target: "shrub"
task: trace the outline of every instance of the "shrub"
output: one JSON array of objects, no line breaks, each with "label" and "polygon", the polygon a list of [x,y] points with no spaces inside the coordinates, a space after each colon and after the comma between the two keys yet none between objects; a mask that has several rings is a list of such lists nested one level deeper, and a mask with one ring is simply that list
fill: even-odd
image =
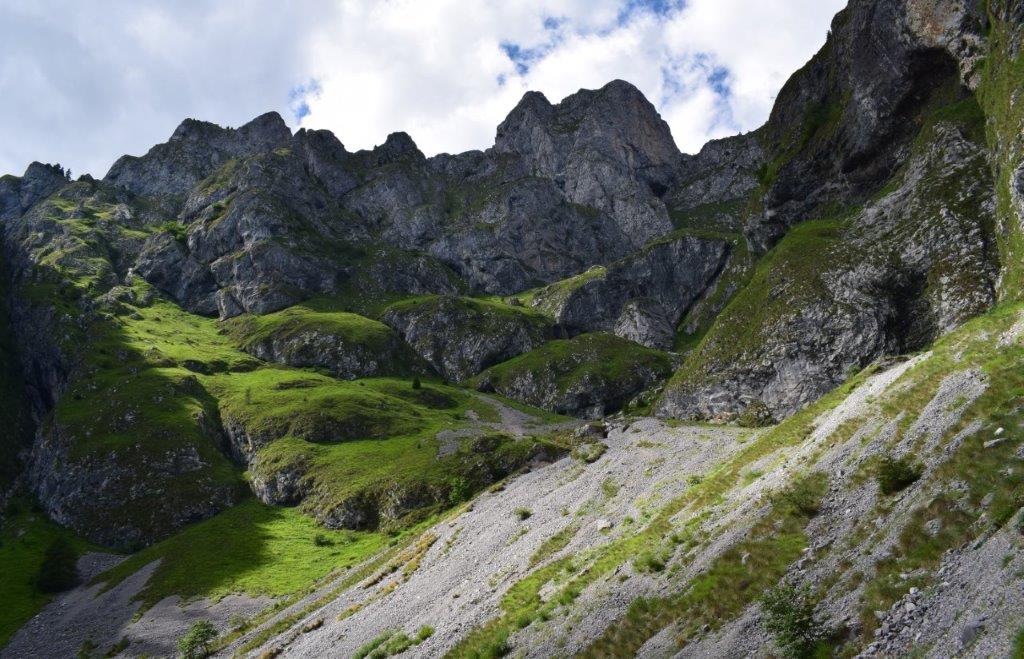
[{"label": "shrub", "polygon": [[417,633],[415,638],[410,638],[405,632],[390,630],[384,632],[358,649],[354,655],[354,659],[381,659],[400,654],[413,647],[418,645],[434,634],[435,629],[425,624]]},{"label": "shrub", "polygon": [[169,221],[160,225],[158,228],[172,235],[177,242],[185,243],[187,240],[187,227],[179,222],[173,221]]},{"label": "shrub", "polygon": [[644,551],[637,556],[634,560],[634,567],[638,572],[645,573],[654,573],[663,571],[670,556],[667,552]]},{"label": "shrub", "polygon": [[782,656],[793,659],[802,659],[814,657],[819,655],[829,635],[825,627],[815,615],[816,602],[809,589],[795,587],[789,584],[782,584],[766,591],[761,600],[765,629],[772,634]]},{"label": "shrub", "polygon": [[920,467],[905,458],[896,459],[891,456],[885,456],[879,466],[877,475],[877,479],[881,492],[886,495],[894,494],[906,488],[920,478],[922,471]]},{"label": "shrub", "polygon": [[820,509],[821,499],[824,493],[826,482],[825,475],[820,473],[808,476],[792,484],[777,496],[776,504],[789,507],[796,513],[805,517],[812,517],[818,513]]},{"label": "shrub", "polygon": [[76,659],[91,659],[98,647],[96,643],[90,638],[86,638],[79,647],[75,655]]},{"label": "shrub", "polygon": [[454,477],[449,480],[449,489],[448,500],[452,505],[468,500],[471,496],[473,492],[473,488],[469,480],[463,477]]},{"label": "shrub", "polygon": [[737,425],[746,428],[760,428],[772,425],[776,422],[770,410],[766,404],[761,401],[754,401],[744,409],[737,419]]},{"label": "shrub", "polygon": [[314,538],[314,545],[320,547],[333,546],[333,541],[326,535],[322,533],[318,533]]},{"label": "shrub", "polygon": [[607,445],[602,442],[584,442],[574,447],[571,452],[571,457],[589,464],[598,460],[608,449]]},{"label": "shrub", "polygon": [[124,652],[130,645],[131,641],[127,637],[123,637],[109,649],[105,655],[105,657],[114,657]]},{"label": "shrub", "polygon": [[58,537],[47,548],[35,580],[37,589],[44,593],[55,593],[67,590],[75,585],[78,580],[76,564],[77,560],[77,553],[68,541],[62,537]]},{"label": "shrub", "polygon": [[1017,632],[1014,637],[1011,655],[1010,654],[1011,659],[1024,659],[1024,625]]},{"label": "shrub", "polygon": [[186,659],[197,659],[207,656],[209,649],[209,645],[217,636],[216,630],[210,620],[200,620],[193,624],[189,631],[178,640],[177,647],[180,654]]},{"label": "shrub", "polygon": [[523,507],[519,507],[514,510],[514,514],[521,520],[526,520],[532,516],[532,512],[530,509]]},{"label": "shrub", "polygon": [[419,377],[414,377],[412,383],[412,387],[414,390],[418,390],[422,388],[422,384]]}]

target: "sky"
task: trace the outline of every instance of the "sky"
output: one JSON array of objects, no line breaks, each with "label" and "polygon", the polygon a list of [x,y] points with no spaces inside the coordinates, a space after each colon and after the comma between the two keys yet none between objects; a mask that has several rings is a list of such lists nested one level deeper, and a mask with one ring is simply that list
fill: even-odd
[{"label": "sky", "polygon": [[35,159],[101,177],[121,153],[140,154],[167,138],[186,116],[235,127],[268,110],[277,110],[291,127],[331,129],[349,150],[372,148],[393,131],[407,131],[426,154],[488,148],[497,126],[527,90],[538,90],[554,103],[582,88],[597,88],[614,79],[625,79],[640,88],[669,124],[679,149],[695,153],[707,140],[754,129],[766,121],[775,96],[788,77],[822,47],[831,19],[846,0],[292,0],[91,0],[0,0],[0,174],[19,174]]}]

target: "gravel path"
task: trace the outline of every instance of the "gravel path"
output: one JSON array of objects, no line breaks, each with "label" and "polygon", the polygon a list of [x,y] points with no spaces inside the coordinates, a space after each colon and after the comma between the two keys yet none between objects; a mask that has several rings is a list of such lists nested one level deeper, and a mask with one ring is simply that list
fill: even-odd
[{"label": "gravel path", "polygon": [[519,438],[529,435],[543,435],[579,426],[584,422],[576,419],[555,423],[549,423],[514,408],[495,398],[473,393],[476,398],[493,407],[499,416],[499,421],[482,421],[476,412],[471,410],[467,414],[470,424],[465,427],[441,430],[436,436],[439,446],[438,457],[444,457],[458,451],[460,440],[470,437],[477,437],[490,432],[503,432]]}]

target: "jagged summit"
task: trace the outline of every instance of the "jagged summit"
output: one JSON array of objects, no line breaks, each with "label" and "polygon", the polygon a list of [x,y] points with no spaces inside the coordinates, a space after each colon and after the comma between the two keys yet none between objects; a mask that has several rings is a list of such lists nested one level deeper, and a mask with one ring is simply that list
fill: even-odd
[{"label": "jagged summit", "polygon": [[[498,127],[492,149],[425,157],[408,134],[395,132],[376,148],[351,152],[328,130],[290,130],[272,112],[234,130],[190,119],[143,156],[124,156],[101,182],[34,162],[22,177],[0,177],[0,424],[28,432],[0,433],[0,515],[9,496],[24,498],[1,523],[0,574],[9,555],[43,557],[40,537],[75,536],[138,553],[82,590],[57,601],[13,639],[12,657],[85,652],[168,655],[192,610],[223,624],[237,608],[256,615],[217,642],[218,653],[247,656],[421,655],[744,656],[770,652],[795,656],[1008,656],[1024,610],[1020,539],[1024,448],[1024,274],[1023,11],[1015,0],[854,0],[835,20],[824,48],[784,86],[766,126],[680,155],[664,120],[636,88],[621,80],[553,102],[528,92]],[[184,598],[188,616],[158,603]],[[137,597],[154,606],[135,621]]]},{"label": "jagged summit", "polygon": [[274,110],[258,116],[236,129],[222,127],[213,123],[190,118],[183,120],[170,137],[169,141],[189,140],[194,141],[231,141],[248,142],[254,145],[259,144],[268,145],[284,143],[291,137],[291,132],[280,115]]},{"label": "jagged summit", "polygon": [[287,145],[292,139],[292,133],[278,113],[270,112],[259,116],[237,129],[224,128],[212,123],[191,119],[184,120],[175,130],[168,142],[155,146],[143,156],[123,156],[116,161],[103,179],[107,183],[139,195],[179,197],[229,159],[256,154]]},{"label": "jagged summit", "polygon": [[373,161],[378,166],[393,162],[408,156],[415,160],[424,160],[424,156],[415,143],[412,137],[405,132],[400,131],[389,134],[384,143],[375,147],[370,151]]}]

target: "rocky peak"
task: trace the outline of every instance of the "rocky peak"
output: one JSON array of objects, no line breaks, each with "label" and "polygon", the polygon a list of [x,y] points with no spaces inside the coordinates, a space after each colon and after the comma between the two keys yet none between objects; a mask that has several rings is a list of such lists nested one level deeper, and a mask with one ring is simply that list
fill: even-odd
[{"label": "rocky peak", "polygon": [[13,214],[16,215],[24,212],[37,202],[49,196],[65,185],[68,181],[64,172],[58,165],[46,164],[38,162],[32,162],[27,168],[22,177],[7,176],[0,180],[0,218]]},{"label": "rocky peak", "polygon": [[494,149],[499,152],[511,152],[523,154],[534,154],[551,148],[552,144],[549,127],[555,117],[555,108],[541,92],[528,91],[497,128]]},{"label": "rocky peak", "polygon": [[212,143],[223,149],[231,151],[247,151],[256,152],[271,149],[288,141],[293,135],[278,112],[271,111],[257,117],[237,129],[225,128],[211,122],[188,118],[181,122],[167,142],[199,142]]},{"label": "rocky peak", "polygon": [[168,141],[170,142],[189,141],[207,141],[217,138],[224,134],[227,130],[211,122],[204,121],[191,118],[185,118],[174,131]]},{"label": "rocky peak", "polygon": [[634,85],[622,80],[614,80],[598,90],[581,90],[553,106],[540,92],[528,91],[497,129],[495,145],[496,151],[518,153],[532,159],[541,170],[558,170],[570,153],[585,148],[598,148],[606,155],[633,169],[662,165],[674,165],[680,157],[669,128],[654,107]]},{"label": "rocky peak", "polygon": [[109,183],[137,194],[158,197],[180,198],[229,159],[254,155],[288,145],[292,137],[291,132],[278,113],[270,112],[256,118],[237,129],[225,128],[209,122],[187,119],[177,127],[168,142],[155,146],[142,157],[123,156],[114,163],[104,180]]},{"label": "rocky peak", "polygon": [[303,158],[307,171],[321,182],[333,196],[340,197],[352,189],[357,185],[357,179],[346,169],[345,164],[351,156],[334,134],[326,130],[317,130],[299,129],[292,140],[294,151]]},{"label": "rocky peak", "polygon": [[616,80],[597,90],[581,90],[553,106],[541,93],[528,92],[497,129],[494,152],[520,155],[536,175],[554,179],[562,187],[570,201],[608,213],[636,248],[672,228],[660,198],[670,186],[680,156],[668,127],[651,104],[636,87],[624,81]]},{"label": "rocky peak", "polygon": [[624,80],[615,80],[596,91],[583,90],[563,101],[559,107],[562,113],[580,121],[580,130],[577,134],[577,141],[585,141],[591,146],[605,148],[620,149],[619,157],[624,158],[631,167],[668,166],[674,165],[679,160],[679,153],[671,134],[670,128],[639,89]]},{"label": "rocky peak", "polygon": [[389,134],[384,143],[375,147],[370,153],[370,159],[375,165],[380,166],[401,160],[408,157],[414,160],[425,160],[424,156],[411,137],[407,133],[400,131]]},{"label": "rocky peak", "polygon": [[292,137],[292,133],[278,112],[271,111],[257,117],[237,129],[237,136],[240,146],[244,145],[245,151],[256,152],[269,150],[287,143]]}]

